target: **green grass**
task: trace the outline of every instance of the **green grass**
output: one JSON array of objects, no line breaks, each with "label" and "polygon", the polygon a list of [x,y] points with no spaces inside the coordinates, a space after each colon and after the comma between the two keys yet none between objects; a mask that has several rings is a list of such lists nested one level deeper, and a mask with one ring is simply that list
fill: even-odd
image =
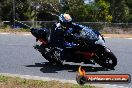
[{"label": "green grass", "polygon": [[77,84],[67,83],[62,83],[58,81],[49,81],[35,80],[27,79],[29,80],[17,77],[13,77],[5,76],[0,75],[0,88],[100,88],[98,87],[87,85],[81,86]]}]

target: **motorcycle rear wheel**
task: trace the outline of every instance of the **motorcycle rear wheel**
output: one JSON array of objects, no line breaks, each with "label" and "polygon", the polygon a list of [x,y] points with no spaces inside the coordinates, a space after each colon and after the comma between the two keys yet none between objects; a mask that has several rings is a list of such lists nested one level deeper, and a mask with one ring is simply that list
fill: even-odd
[{"label": "motorcycle rear wheel", "polygon": [[57,58],[55,55],[57,55],[53,52],[52,51],[50,52],[47,51],[48,48],[45,48],[45,53],[41,53],[43,57],[47,60],[53,65],[62,65],[62,63],[59,59],[58,61]]}]

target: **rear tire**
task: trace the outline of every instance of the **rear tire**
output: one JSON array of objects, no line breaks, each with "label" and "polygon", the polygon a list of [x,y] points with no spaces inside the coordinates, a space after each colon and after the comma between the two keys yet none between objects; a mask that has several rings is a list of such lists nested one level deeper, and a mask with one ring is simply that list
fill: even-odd
[{"label": "rear tire", "polygon": [[46,50],[48,50],[48,48],[45,48],[43,52],[44,53],[41,53],[43,57],[47,60],[53,65],[62,65],[62,62],[59,60],[57,58],[54,53],[54,51],[52,52],[51,50],[50,52]]},{"label": "rear tire", "polygon": [[53,56],[49,53],[48,52],[45,47],[41,45],[38,50],[45,59],[49,61],[49,63],[54,64],[55,64],[54,61],[51,56]]}]

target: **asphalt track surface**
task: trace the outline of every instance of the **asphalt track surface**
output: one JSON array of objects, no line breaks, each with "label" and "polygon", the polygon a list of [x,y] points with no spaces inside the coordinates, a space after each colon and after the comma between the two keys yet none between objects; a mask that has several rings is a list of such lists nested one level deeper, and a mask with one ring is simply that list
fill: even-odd
[{"label": "asphalt track surface", "polygon": [[[53,66],[48,63],[41,55],[40,53],[33,48],[34,47],[32,46],[36,44],[35,39],[33,36],[29,35],[7,34],[0,34],[0,73],[9,73],[14,74],[27,75],[45,77],[56,78],[70,80],[75,80],[77,72],[79,65],[78,65],[74,63],[66,63],[66,65],[64,66]],[[97,74],[128,74],[132,75],[132,39],[112,38],[107,38],[106,41],[106,46],[108,46],[118,58],[118,64],[115,68],[115,70],[108,70],[104,69],[98,65],[83,65],[82,63],[83,67],[81,68],[85,69],[86,72],[90,74],[90,73]],[[132,83],[128,84],[113,84],[116,85],[128,87],[132,87]]]}]

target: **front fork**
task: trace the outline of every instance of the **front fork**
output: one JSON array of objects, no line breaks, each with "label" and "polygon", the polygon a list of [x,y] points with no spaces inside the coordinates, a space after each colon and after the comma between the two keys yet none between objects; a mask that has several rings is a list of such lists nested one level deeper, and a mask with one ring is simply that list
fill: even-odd
[{"label": "front fork", "polygon": [[95,55],[95,58],[101,59],[102,55],[101,51],[102,52],[110,52],[112,51],[108,48],[104,46],[100,46],[102,47],[98,49],[94,55]]}]

